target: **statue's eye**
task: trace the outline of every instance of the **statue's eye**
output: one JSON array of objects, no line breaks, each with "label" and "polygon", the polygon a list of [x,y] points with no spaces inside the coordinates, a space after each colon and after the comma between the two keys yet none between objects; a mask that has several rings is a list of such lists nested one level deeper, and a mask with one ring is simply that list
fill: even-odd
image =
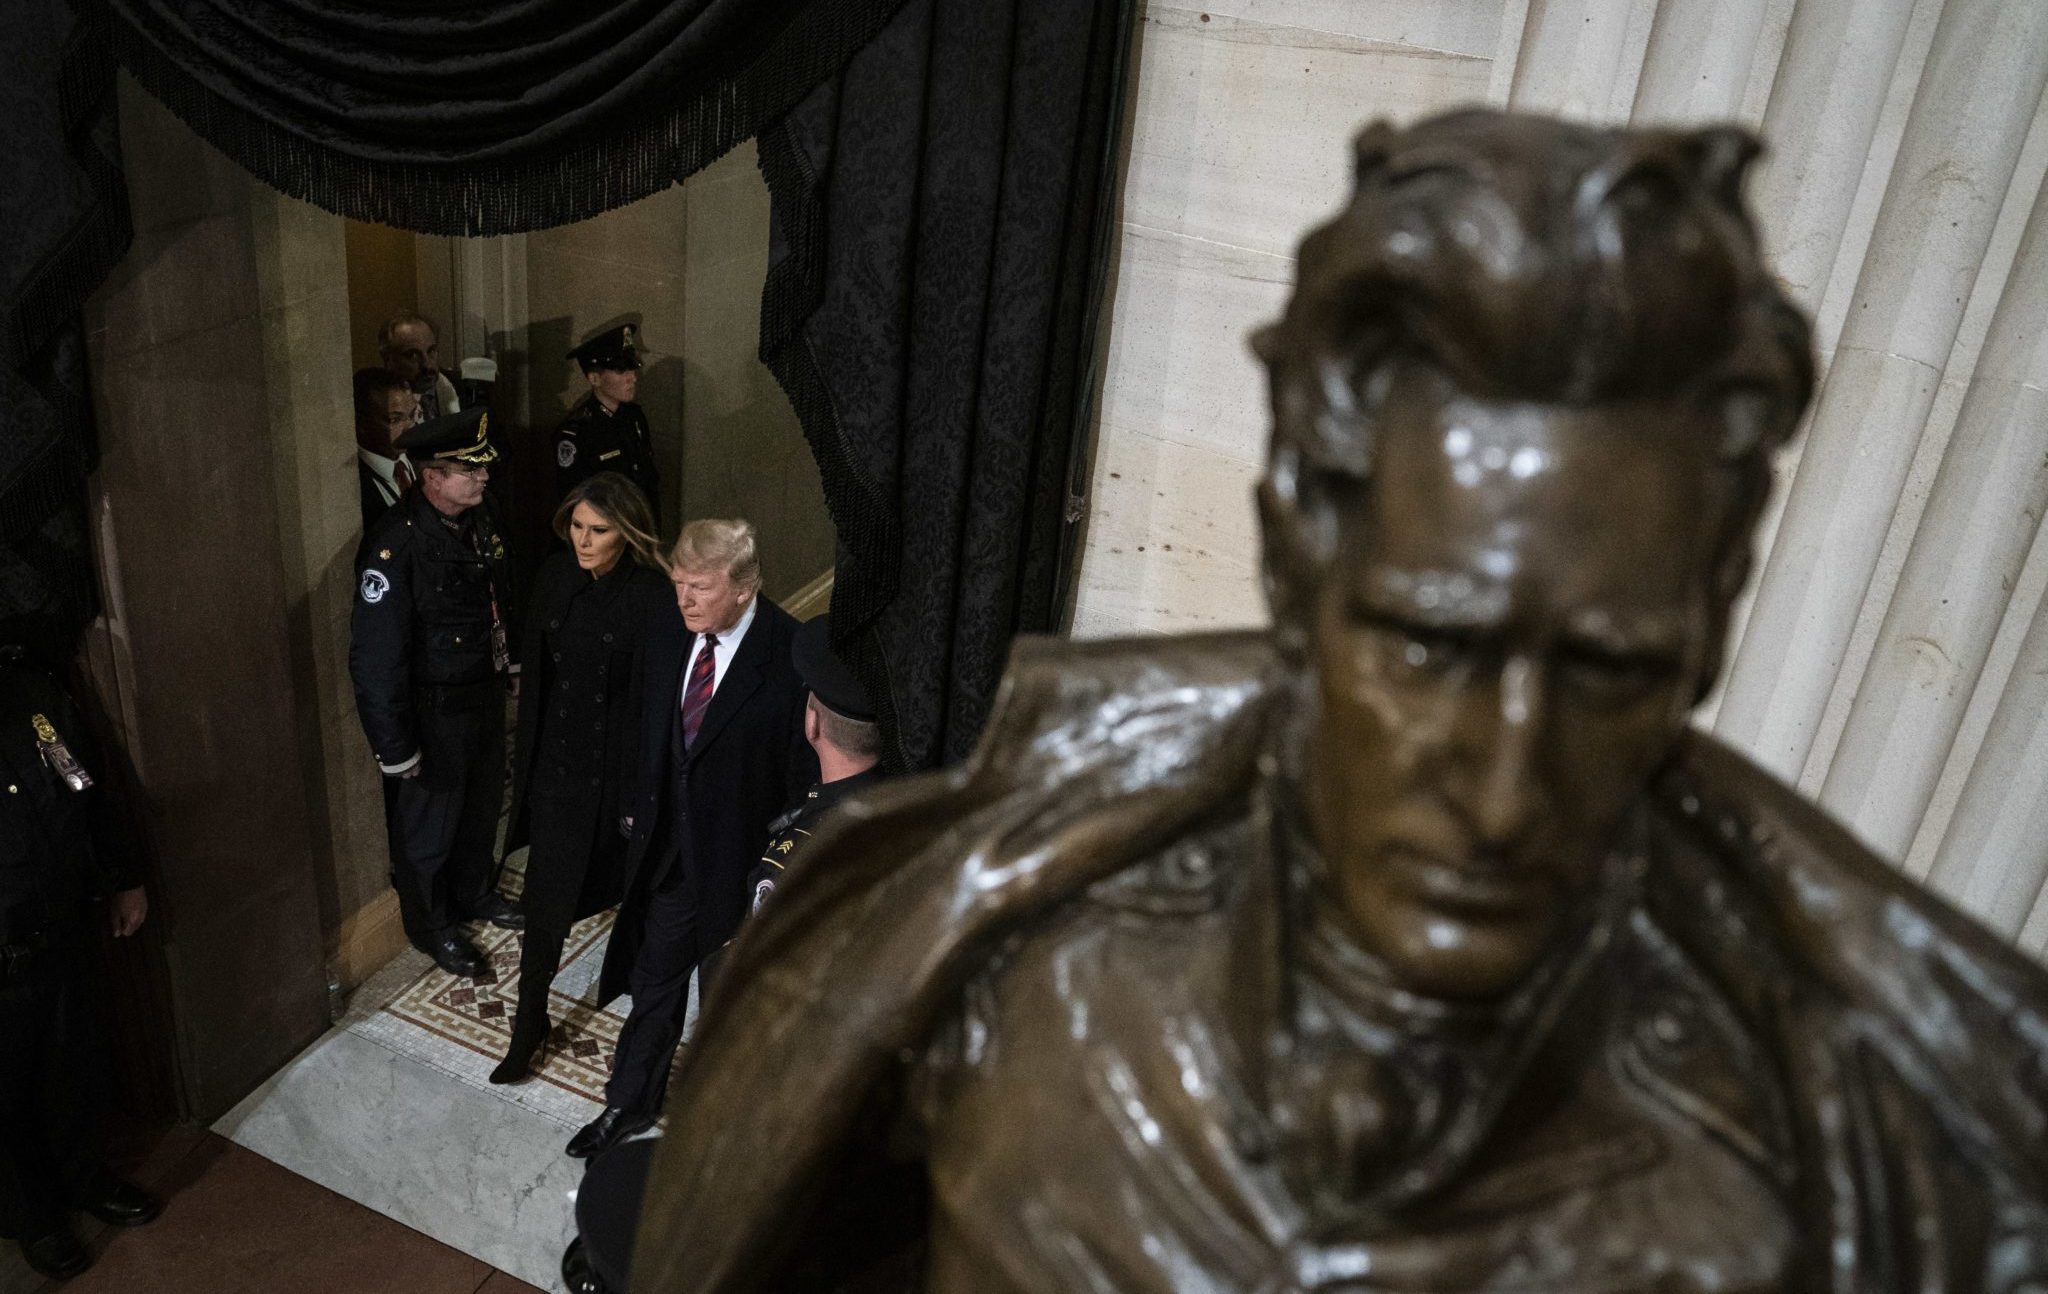
[{"label": "statue's eye", "polygon": [[1617,650],[1593,643],[1568,644],[1559,651],[1558,660],[1562,677],[1574,690],[1598,703],[1621,705],[1641,700],[1666,684],[1678,673],[1679,663],[1662,652]]},{"label": "statue's eye", "polygon": [[1461,666],[1472,658],[1475,648],[1471,639],[1456,633],[1410,625],[1382,627],[1393,661],[1395,675],[1419,678],[1443,675]]}]

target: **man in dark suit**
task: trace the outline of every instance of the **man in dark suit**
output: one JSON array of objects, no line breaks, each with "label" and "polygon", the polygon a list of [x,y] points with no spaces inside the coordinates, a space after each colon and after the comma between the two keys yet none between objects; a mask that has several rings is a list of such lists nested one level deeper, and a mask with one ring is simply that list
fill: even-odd
[{"label": "man in dark suit", "polygon": [[418,399],[404,378],[395,372],[378,366],[357,370],[352,381],[361,509],[365,533],[411,487],[415,470],[403,451],[398,448],[395,441],[417,423]]},{"label": "man in dark suit", "polygon": [[728,941],[748,910],[746,880],[774,818],[818,776],[818,763],[802,731],[806,692],[792,660],[797,621],[760,595],[754,529],[744,521],[704,520],[686,525],[670,557],[677,609],[664,608],[643,649],[637,708],[643,719],[639,779],[628,799],[630,840],[626,901],[608,947],[600,987],[601,1003],[630,991],[632,1007],[617,1046],[603,1113],[569,1142],[568,1154],[586,1158],[653,1124],[660,1111],[670,1067],[683,1027],[689,978],[706,955]]}]

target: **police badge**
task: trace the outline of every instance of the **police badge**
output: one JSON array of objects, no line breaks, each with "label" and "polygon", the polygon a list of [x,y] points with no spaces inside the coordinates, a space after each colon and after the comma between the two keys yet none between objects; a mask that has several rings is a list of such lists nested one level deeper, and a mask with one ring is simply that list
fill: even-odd
[{"label": "police badge", "polygon": [[94,784],[93,780],[76,758],[45,715],[39,713],[32,716],[31,722],[36,734],[39,752],[46,765],[75,792],[82,792]]}]

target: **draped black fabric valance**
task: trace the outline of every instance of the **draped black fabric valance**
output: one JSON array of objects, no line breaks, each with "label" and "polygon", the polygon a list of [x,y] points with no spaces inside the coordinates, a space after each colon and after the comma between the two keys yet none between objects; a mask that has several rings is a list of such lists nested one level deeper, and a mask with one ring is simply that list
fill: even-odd
[{"label": "draped black fabric valance", "polygon": [[661,190],[701,168],[790,108],[878,32],[902,0],[513,0],[509,3],[381,0],[76,0],[83,21],[102,32],[121,63],[203,137],[279,190],[351,218],[441,235],[491,235],[529,231],[586,219]]}]

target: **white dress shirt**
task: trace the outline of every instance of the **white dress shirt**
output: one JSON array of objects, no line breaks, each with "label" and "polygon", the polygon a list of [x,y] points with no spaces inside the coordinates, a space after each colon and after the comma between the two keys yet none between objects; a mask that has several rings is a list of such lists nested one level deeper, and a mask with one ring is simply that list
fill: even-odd
[{"label": "white dress shirt", "polygon": [[[759,597],[758,593],[750,598],[738,622],[729,630],[719,633],[714,656],[714,676],[713,693],[721,685],[739,646],[754,619]],[[688,681],[695,669],[698,655],[704,648],[704,637],[700,633],[697,637],[683,675],[684,681],[683,694],[687,699]]]},{"label": "white dress shirt", "polygon": [[406,462],[407,470],[416,478],[417,472],[403,454],[393,458],[383,456],[358,446],[358,457],[360,462],[368,466],[376,478],[380,494],[387,505],[397,502],[401,493],[395,478],[396,465],[400,462]]}]

